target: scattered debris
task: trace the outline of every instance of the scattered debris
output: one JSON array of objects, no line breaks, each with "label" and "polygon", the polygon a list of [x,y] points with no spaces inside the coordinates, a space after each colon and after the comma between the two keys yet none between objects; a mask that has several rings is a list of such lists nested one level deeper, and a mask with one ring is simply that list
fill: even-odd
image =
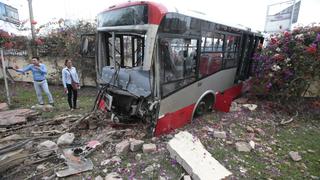
[{"label": "scattered debris", "polygon": [[58,138],[57,143],[58,146],[67,145],[69,145],[73,143],[75,137],[74,133],[66,133],[64,134]]},{"label": "scattered debris", "polygon": [[120,157],[116,156],[115,156],[110,159],[105,160],[100,163],[101,166],[105,166],[111,164],[119,164],[121,161]]},{"label": "scattered debris", "polygon": [[104,180],[100,175],[96,177],[95,178],[94,180]]},{"label": "scattered debris", "polygon": [[80,148],[78,149],[67,149],[63,150],[63,157],[66,161],[67,166],[69,166],[66,169],[59,171],[56,172],[57,177],[64,177],[83,172],[88,171],[93,169],[93,164],[91,160],[84,157],[84,155]]},{"label": "scattered debris", "polygon": [[302,158],[299,154],[298,152],[291,151],[290,150],[289,155],[293,161],[298,161],[302,160]]},{"label": "scattered debris", "polygon": [[257,105],[255,104],[243,104],[242,106],[247,108],[251,111],[254,111],[257,107]]},{"label": "scattered debris", "polygon": [[144,142],[145,141],[139,140],[134,139],[130,141],[130,150],[134,152],[139,150],[139,148],[140,150],[142,146]]},{"label": "scattered debris", "polygon": [[143,147],[142,148],[144,153],[147,153],[154,152],[158,149],[157,148],[155,144],[143,144]]},{"label": "scattered debris", "polygon": [[214,131],[213,135],[215,138],[219,138],[226,139],[227,135],[226,137],[226,132],[224,131]]},{"label": "scattered debris", "polygon": [[13,141],[18,140],[22,138],[20,135],[14,134],[12,135],[10,135],[4,138],[0,139],[0,142]]},{"label": "scattered debris", "polygon": [[183,178],[183,180],[191,180],[191,177],[188,175],[184,175]]},{"label": "scattered debris", "polygon": [[22,149],[17,150],[13,151],[12,151],[5,154],[1,154],[0,157],[0,172],[4,172],[8,169],[12,167],[22,163],[24,160],[23,158],[27,156],[28,154],[27,152]]},{"label": "scattered debris", "polygon": [[254,132],[260,135],[261,136],[265,136],[265,132],[260,128],[256,128],[255,127]]},{"label": "scattered debris", "polygon": [[4,111],[9,110],[9,107],[7,103],[0,103],[0,111]]},{"label": "scattered debris", "polygon": [[28,119],[30,119],[38,115],[39,115],[39,113],[29,109],[14,109],[16,110],[0,111],[0,126],[10,126],[10,125],[26,123]]},{"label": "scattered debris", "polygon": [[235,143],[237,151],[242,152],[250,152],[252,148],[248,143],[244,142],[240,142],[242,141],[238,142]]},{"label": "scattered debris", "polygon": [[236,112],[240,110],[240,108],[236,102],[232,102],[230,108],[229,112],[230,111],[231,112]]},{"label": "scattered debris", "polygon": [[280,123],[281,125],[285,125],[292,122],[294,119],[295,118],[298,116],[298,112],[295,113],[297,114],[289,119],[290,120],[285,121],[285,119],[282,119]]},{"label": "scattered debris", "polygon": [[178,161],[181,166],[191,175],[193,180],[208,179],[222,179],[232,174],[231,172],[221,165],[218,161],[213,158],[209,152],[205,149],[200,140],[189,133],[185,131],[183,131],[175,135],[175,137],[168,142],[167,147],[170,153],[170,156]]},{"label": "scattered debris", "polygon": [[142,155],[138,153],[138,154],[135,155],[135,160],[140,161],[142,156]]},{"label": "scattered debris", "polygon": [[105,177],[105,180],[122,180],[121,176],[117,173],[115,172],[113,172],[109,174]]},{"label": "scattered debris", "polygon": [[254,129],[252,127],[248,126],[247,125],[246,130],[247,132],[252,133],[254,132]]},{"label": "scattered debris", "polygon": [[248,98],[240,97],[242,98],[238,98],[233,101],[234,102],[235,102],[239,104],[244,104],[248,102]]},{"label": "scattered debris", "polygon": [[41,164],[36,167],[37,171],[42,171],[46,169],[46,167],[42,164]]},{"label": "scattered debris", "polygon": [[36,110],[45,111],[43,112],[48,112],[53,111],[54,107],[51,105],[40,105],[38,104],[33,106],[32,105],[31,109]]},{"label": "scattered debris", "polygon": [[125,140],[119,143],[115,146],[115,151],[117,155],[124,154],[128,153],[130,144],[131,143],[127,140]]},{"label": "scattered debris", "polygon": [[91,140],[93,141],[89,141],[86,146],[90,148],[95,149],[96,147],[101,145],[101,143],[100,142],[96,140]]},{"label": "scattered debris", "polygon": [[58,147],[57,144],[52,141],[48,140],[46,141],[45,141],[41,143],[37,146],[39,153],[38,155],[41,157],[46,157],[57,151]]},{"label": "scattered debris", "polygon": [[255,149],[255,142],[251,140],[250,142],[249,140],[249,144],[251,148],[251,149]]}]

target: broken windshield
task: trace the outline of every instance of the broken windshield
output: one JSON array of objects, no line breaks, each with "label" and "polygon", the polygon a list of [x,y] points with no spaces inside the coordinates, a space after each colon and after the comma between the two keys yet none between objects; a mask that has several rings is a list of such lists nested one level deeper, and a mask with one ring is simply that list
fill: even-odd
[{"label": "broken windshield", "polygon": [[[107,54],[106,52],[107,65],[114,65],[119,66],[123,68],[129,68],[143,65],[144,48],[145,44],[145,36],[144,34],[134,33],[114,33],[114,36],[112,35],[113,33],[109,33],[106,37],[106,46]],[[114,41],[113,42],[113,37],[114,37]],[[114,43],[114,48],[113,46]],[[113,53],[114,50],[114,55]]]}]

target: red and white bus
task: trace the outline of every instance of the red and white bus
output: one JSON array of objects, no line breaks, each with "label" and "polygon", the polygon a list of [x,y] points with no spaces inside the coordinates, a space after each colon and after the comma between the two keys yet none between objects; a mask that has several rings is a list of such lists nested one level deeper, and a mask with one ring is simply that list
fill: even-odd
[{"label": "red and white bus", "polygon": [[192,11],[182,11],[176,8],[171,8],[154,2],[136,1],[112,6],[98,15],[96,42],[96,58],[97,76],[101,89],[97,99],[96,107],[112,112],[113,121],[126,122],[142,120],[150,124],[153,133],[157,136],[183,126],[192,121],[193,117],[213,108],[228,112],[232,99],[241,94],[245,82],[250,75],[251,58],[258,44],[263,41],[263,37],[259,34],[243,28],[237,28],[212,21],[203,15]]}]

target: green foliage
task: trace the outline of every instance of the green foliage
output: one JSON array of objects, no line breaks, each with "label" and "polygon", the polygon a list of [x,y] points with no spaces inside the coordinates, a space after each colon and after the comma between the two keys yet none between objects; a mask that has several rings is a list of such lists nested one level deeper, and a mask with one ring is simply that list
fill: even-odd
[{"label": "green foliage", "polygon": [[280,34],[272,35],[267,41],[267,46],[254,56],[253,72],[255,79],[255,91],[259,94],[271,95],[275,97],[281,96],[282,97],[298,97],[302,96],[309,86],[310,82],[318,80],[320,73],[319,69],[320,67],[320,26],[308,26],[306,27],[301,27],[296,29],[291,32],[285,32]]}]

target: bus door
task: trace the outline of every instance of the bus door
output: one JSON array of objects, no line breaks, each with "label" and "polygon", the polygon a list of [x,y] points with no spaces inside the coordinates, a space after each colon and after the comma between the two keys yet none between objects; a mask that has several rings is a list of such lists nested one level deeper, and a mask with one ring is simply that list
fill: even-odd
[{"label": "bus door", "polygon": [[245,34],[242,36],[241,49],[240,56],[238,66],[236,81],[240,80],[244,80],[248,78],[250,74],[250,68],[252,57],[253,48],[254,44],[254,37],[253,35]]}]

